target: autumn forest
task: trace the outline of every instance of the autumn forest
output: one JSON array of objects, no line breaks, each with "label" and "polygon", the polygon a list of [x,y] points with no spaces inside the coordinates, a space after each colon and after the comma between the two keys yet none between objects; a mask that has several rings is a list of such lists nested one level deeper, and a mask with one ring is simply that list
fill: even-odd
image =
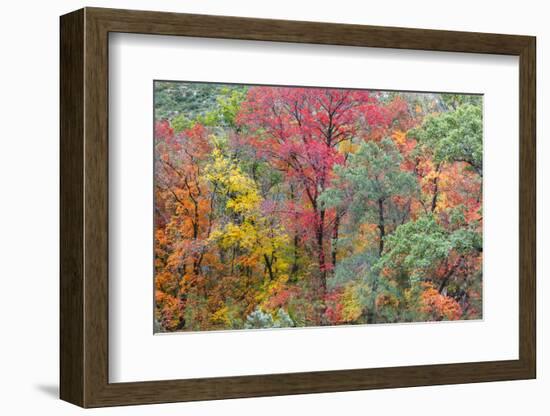
[{"label": "autumn forest", "polygon": [[478,319],[482,318],[482,147],[482,96],[471,95],[318,88],[260,86],[154,81],[154,133],[154,206],[155,332],[223,330],[438,321]]}]

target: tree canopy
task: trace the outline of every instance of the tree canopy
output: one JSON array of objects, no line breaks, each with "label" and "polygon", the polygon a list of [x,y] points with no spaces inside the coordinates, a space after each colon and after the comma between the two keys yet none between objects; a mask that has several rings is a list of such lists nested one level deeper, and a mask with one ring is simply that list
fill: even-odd
[{"label": "tree canopy", "polygon": [[482,125],[482,100],[478,96],[389,92],[324,88],[272,87],[169,82],[155,82],[155,329],[161,331],[276,328],[344,324],[367,324],[440,320],[477,319],[482,316]]}]

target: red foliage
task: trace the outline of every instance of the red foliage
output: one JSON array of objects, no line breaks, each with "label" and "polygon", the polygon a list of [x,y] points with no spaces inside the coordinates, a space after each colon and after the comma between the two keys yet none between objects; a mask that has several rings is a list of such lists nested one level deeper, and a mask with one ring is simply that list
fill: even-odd
[{"label": "red foliage", "polygon": [[345,164],[346,155],[339,151],[339,145],[356,137],[360,131],[366,140],[365,132],[386,131],[393,121],[393,116],[404,110],[402,103],[395,104],[395,108],[384,108],[369,91],[312,88],[252,87],[237,117],[237,122],[246,138],[246,142],[255,149],[256,157],[266,160],[273,166],[283,172],[287,182],[292,183],[299,192],[294,201],[289,201],[287,208],[290,218],[289,223],[299,224],[302,229],[310,231],[305,235],[317,254],[322,286],[327,272],[334,267],[327,260],[328,236],[336,226],[334,209],[326,209],[319,204],[318,196],[331,184],[334,164]]},{"label": "red foliage", "polygon": [[326,295],[324,300],[326,305],[325,316],[328,321],[332,324],[340,324],[345,322],[343,315],[343,311],[344,305],[341,300],[342,290],[336,290],[331,292]]}]

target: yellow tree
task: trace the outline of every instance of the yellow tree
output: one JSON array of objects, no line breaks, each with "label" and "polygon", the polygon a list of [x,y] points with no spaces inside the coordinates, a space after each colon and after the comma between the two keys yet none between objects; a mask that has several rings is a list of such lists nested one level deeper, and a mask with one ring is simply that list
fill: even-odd
[{"label": "yellow tree", "polygon": [[262,293],[269,292],[276,286],[283,284],[288,278],[289,265],[284,256],[284,248],[289,245],[289,238],[276,217],[263,209],[263,201],[255,181],[243,172],[239,165],[224,155],[220,149],[214,149],[211,162],[205,169],[205,175],[215,189],[220,200],[217,205],[224,212],[220,216],[221,220],[216,224],[210,236],[210,241],[215,242],[220,249],[220,262],[229,265],[229,274],[233,276],[238,275],[241,282],[250,280],[259,275],[264,277],[263,281],[256,281],[256,287],[245,288],[250,301],[245,312],[251,312],[255,305],[262,297],[255,289],[263,288]]}]

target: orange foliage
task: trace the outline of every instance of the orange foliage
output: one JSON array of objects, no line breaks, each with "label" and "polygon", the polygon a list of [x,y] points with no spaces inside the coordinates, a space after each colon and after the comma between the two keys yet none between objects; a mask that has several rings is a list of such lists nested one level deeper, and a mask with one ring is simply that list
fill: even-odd
[{"label": "orange foliage", "polygon": [[440,294],[436,289],[428,285],[421,295],[421,311],[429,316],[430,320],[457,320],[461,318],[462,314],[462,309],[456,300],[450,297]]}]

